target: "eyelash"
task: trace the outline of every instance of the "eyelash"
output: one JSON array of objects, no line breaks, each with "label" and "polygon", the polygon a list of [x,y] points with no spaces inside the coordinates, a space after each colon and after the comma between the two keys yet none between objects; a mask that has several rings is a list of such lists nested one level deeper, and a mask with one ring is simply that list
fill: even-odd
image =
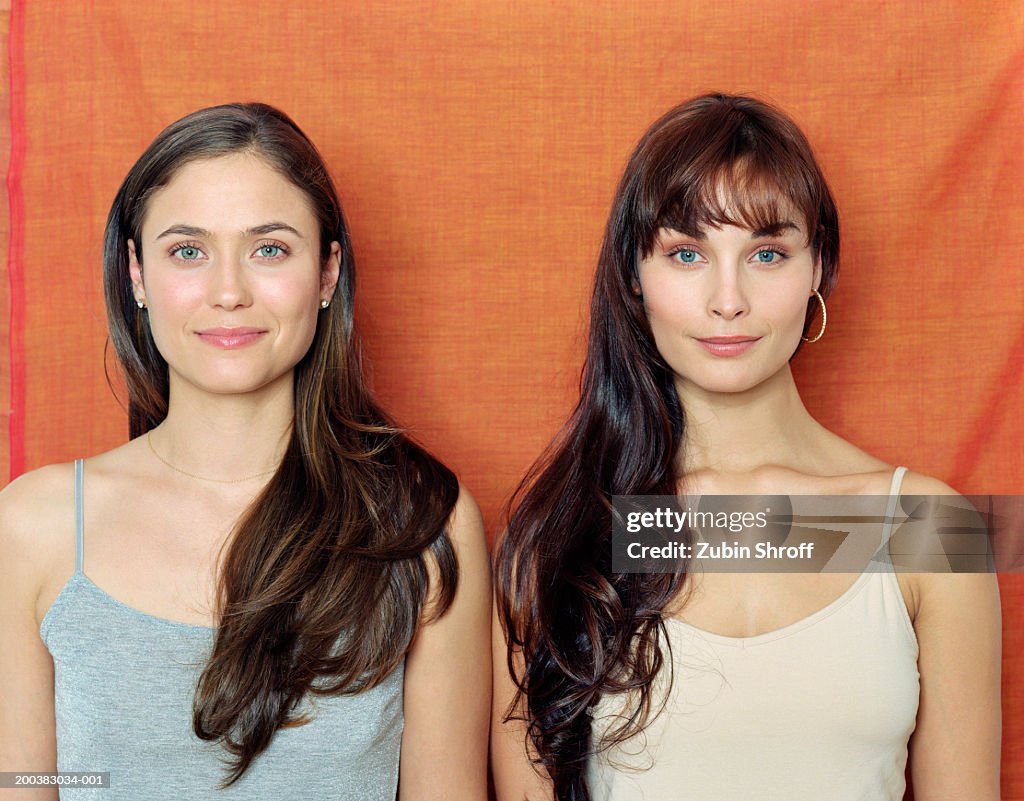
[{"label": "eyelash", "polygon": [[[755,254],[763,252],[771,252],[776,254],[781,258],[765,264],[770,266],[781,262],[788,258],[788,253],[783,249],[775,245],[769,245],[757,248]],[[675,260],[676,255],[685,251],[696,253],[702,256],[698,250],[690,246],[683,246],[674,248],[665,254],[667,258]]]},{"label": "eyelash", "polygon": [[[280,251],[279,255],[271,257],[261,256],[264,260],[275,261],[282,259],[290,254],[289,248],[282,242],[274,240],[267,240],[257,243],[253,251],[254,255],[259,253],[259,251],[266,247],[271,247],[276,248]],[[184,242],[174,245],[168,252],[169,257],[183,263],[191,263],[199,261],[199,259],[184,259],[177,255],[181,250],[187,249],[191,249],[195,250],[201,254],[205,255],[201,244],[197,242]]]},{"label": "eyelash", "polygon": [[774,260],[769,264],[774,264],[783,261],[788,258],[788,253],[780,247],[772,245],[761,247],[754,253],[767,252],[771,252],[776,254],[780,257],[778,260]]},{"label": "eyelash", "polygon": [[679,246],[672,249],[665,254],[668,259],[673,259],[681,253],[685,251],[700,253],[693,248],[686,246]]},{"label": "eyelash", "polygon": [[274,240],[267,240],[257,243],[255,250],[256,254],[265,247],[277,248],[280,252],[279,256],[270,257],[260,256],[260,258],[271,261],[276,261],[282,259],[290,254],[289,248],[282,242]]},{"label": "eyelash", "polygon": [[194,263],[199,259],[184,259],[177,255],[181,250],[188,249],[193,249],[204,255],[205,254],[200,244],[195,242],[182,242],[174,245],[168,252],[169,257],[181,263]]}]

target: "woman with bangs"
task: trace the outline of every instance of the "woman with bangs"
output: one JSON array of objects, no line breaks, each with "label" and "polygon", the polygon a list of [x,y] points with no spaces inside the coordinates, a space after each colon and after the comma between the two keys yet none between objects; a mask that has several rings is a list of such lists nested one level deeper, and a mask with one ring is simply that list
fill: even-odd
[{"label": "woman with bangs", "polygon": [[[495,691],[492,754],[498,801],[811,799],[893,801],[903,798],[908,757],[916,801],[998,798],[1000,601],[994,575],[900,572],[887,548],[900,495],[951,494],[946,484],[873,457],[821,426],[804,407],[789,366],[796,350],[826,333],[826,301],[836,282],[840,242],[836,205],[804,136],[788,116],[753,98],[715,94],[698,97],[669,111],[647,131],[631,156],[615,197],[598,263],[580,400],[569,422],[520,486],[496,558]],[[681,558],[667,572],[616,572],[612,566],[612,500],[614,496],[710,496],[887,496],[884,521],[874,529],[871,552],[884,555],[859,572],[729,572]]]},{"label": "woman with bangs", "polygon": [[[252,102],[204,108],[166,127],[133,165],[114,198],[106,229],[103,272],[110,336],[127,384],[130,441],[103,454],[30,472],[6,487],[0,501],[0,558],[9,573],[0,590],[0,690],[0,770],[45,774],[1,797],[124,800],[285,799],[377,801],[485,798],[487,721],[490,707],[489,568],[480,514],[451,471],[405,435],[381,408],[364,382],[354,312],[356,265],[335,185],[316,147],[289,117],[273,107]],[[57,785],[54,771],[108,773],[108,785],[97,789],[94,776]]]}]

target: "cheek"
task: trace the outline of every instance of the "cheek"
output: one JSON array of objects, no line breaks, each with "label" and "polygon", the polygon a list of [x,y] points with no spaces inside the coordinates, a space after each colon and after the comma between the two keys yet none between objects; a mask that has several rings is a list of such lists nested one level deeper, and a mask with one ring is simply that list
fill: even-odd
[{"label": "cheek", "polygon": [[697,291],[678,281],[664,280],[657,274],[651,275],[641,276],[641,287],[644,306],[647,317],[653,331],[668,327],[686,330],[698,324],[705,315]]},{"label": "cheek", "polygon": [[261,299],[263,303],[283,316],[302,316],[312,304],[315,294],[315,289],[311,286],[277,285],[272,284],[261,292]]},{"label": "cheek", "polygon": [[152,271],[147,275],[146,290],[147,299],[152,305],[165,307],[171,309],[189,307],[201,303],[204,297],[205,290],[204,283],[198,273],[190,273],[186,271],[176,274],[163,271]]},{"label": "cheek", "polygon": [[160,344],[164,332],[180,329],[187,325],[195,310],[203,306],[204,290],[200,282],[183,276],[154,276],[146,282],[147,313],[154,339]]},{"label": "cheek", "polygon": [[686,359],[688,337],[699,329],[699,309],[694,308],[692,298],[688,299],[684,293],[660,291],[651,288],[644,293],[644,306],[654,345],[664,361],[677,371],[682,370]]},{"label": "cheek", "polygon": [[766,302],[763,307],[766,315],[776,328],[787,331],[796,330],[801,330],[805,320],[808,297],[804,294],[805,290],[804,283],[792,286],[778,287],[772,297],[765,297]]},{"label": "cheek", "polygon": [[263,303],[281,318],[304,319],[311,317],[315,319],[319,301],[319,277],[303,276],[295,280],[269,281],[261,288],[259,293]]},{"label": "cheek", "polygon": [[276,320],[279,327],[280,343],[299,355],[305,352],[313,341],[320,313],[319,302],[319,275],[312,277],[303,276],[301,280],[279,281],[268,282],[259,291],[262,304]]}]

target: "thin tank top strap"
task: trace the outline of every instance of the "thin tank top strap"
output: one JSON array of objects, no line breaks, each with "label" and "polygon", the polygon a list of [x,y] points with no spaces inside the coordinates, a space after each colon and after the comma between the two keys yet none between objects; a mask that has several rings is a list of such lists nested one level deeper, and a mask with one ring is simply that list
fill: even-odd
[{"label": "thin tank top strap", "polygon": [[908,470],[906,466],[899,466],[894,470],[889,490],[882,536],[882,542],[883,548],[888,549],[888,543],[891,536],[897,506],[899,501],[903,479]]},{"label": "thin tank top strap", "polygon": [[75,501],[75,541],[76,545],[75,564],[75,571],[78,575],[83,572],[84,554],[84,459],[76,459],[74,463]]}]

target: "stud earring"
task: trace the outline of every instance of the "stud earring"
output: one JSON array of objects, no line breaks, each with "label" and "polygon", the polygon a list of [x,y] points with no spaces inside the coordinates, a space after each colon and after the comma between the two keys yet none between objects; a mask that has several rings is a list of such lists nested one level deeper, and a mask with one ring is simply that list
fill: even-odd
[{"label": "stud earring", "polygon": [[809,338],[801,336],[802,340],[809,343],[814,343],[821,339],[825,331],[827,322],[827,312],[825,303],[820,293],[815,289],[812,293],[816,296],[821,308],[822,318],[820,330],[814,338]]},{"label": "stud earring", "polygon": [[322,299],[320,305],[321,309],[326,309],[328,308],[330,304],[330,300],[326,299]]},{"label": "stud earring", "polygon": [[136,301],[139,309],[145,309],[146,307],[145,301],[140,299]]}]

